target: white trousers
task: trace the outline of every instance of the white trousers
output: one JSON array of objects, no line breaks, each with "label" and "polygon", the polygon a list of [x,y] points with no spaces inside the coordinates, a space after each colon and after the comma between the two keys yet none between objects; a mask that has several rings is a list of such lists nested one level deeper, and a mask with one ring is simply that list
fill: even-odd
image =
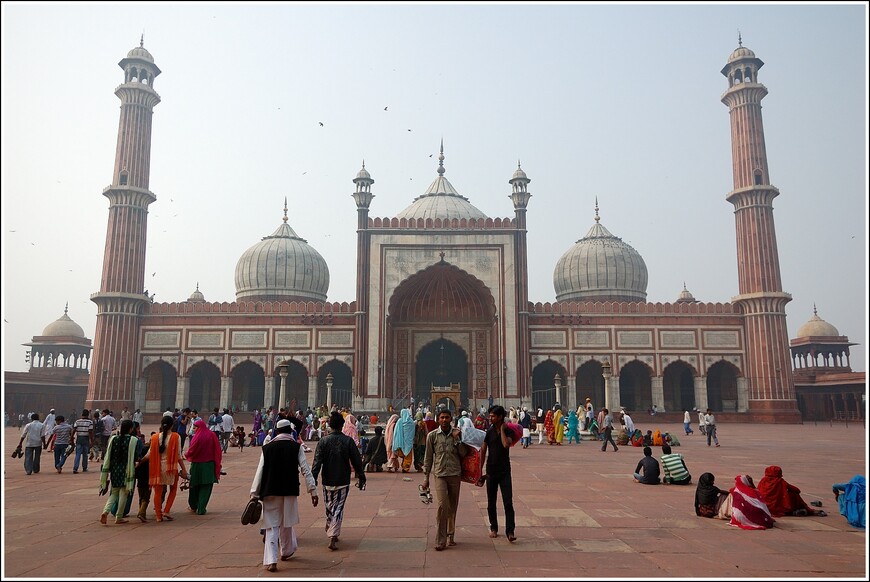
[{"label": "white trousers", "polygon": [[294,553],[297,549],[297,538],[293,527],[279,527],[266,528],[265,537],[263,565],[276,564],[281,556],[286,557]]}]

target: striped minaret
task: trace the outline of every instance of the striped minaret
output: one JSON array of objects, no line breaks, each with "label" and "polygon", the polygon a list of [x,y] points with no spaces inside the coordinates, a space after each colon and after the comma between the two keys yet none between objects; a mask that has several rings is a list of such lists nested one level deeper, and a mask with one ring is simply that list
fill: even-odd
[{"label": "striped minaret", "polygon": [[729,80],[729,87],[721,99],[730,111],[734,189],[726,197],[735,207],[739,295],[732,300],[743,312],[745,319],[746,360],[744,371],[749,391],[749,410],[754,419],[785,422],[799,421],[789,350],[785,306],[791,299],[791,295],[783,292],[774,223],[772,201],[780,192],[770,184],[760,102],[767,94],[767,88],[758,82],[758,72],[764,63],[739,40],[739,46],[731,55],[721,72]]},{"label": "striped minaret", "polygon": [[[367,379],[368,369],[368,324],[370,293],[370,271],[369,267],[370,235],[368,228],[368,214],[370,205],[375,195],[371,192],[371,187],[374,182],[370,174],[365,168],[365,164],[363,159],[362,167],[353,181],[356,186],[353,196],[356,203],[358,214],[358,238],[356,292],[356,320],[354,351],[353,405],[355,409],[365,408],[365,399],[370,397]],[[378,385],[378,396],[384,396],[385,387]],[[379,374],[378,382],[382,382]]]},{"label": "striped minaret", "polygon": [[[512,186],[511,198],[515,211],[516,227],[514,257],[515,285],[517,312],[517,355],[517,393],[522,401],[531,403],[532,399],[531,388],[531,363],[529,359],[528,284],[527,241],[527,229],[526,218],[527,206],[531,196],[527,189],[530,180],[522,169],[518,159],[518,166],[508,183]],[[508,389],[505,383],[504,390]]]},{"label": "striped minaret", "polygon": [[109,214],[100,291],[91,296],[98,309],[92,362],[86,407],[119,410],[124,406],[132,407],[134,386],[138,373],[137,350],[142,307],[148,300],[144,286],[147,221],[147,207],[157,199],[149,189],[151,134],[153,107],[161,101],[153,86],[154,79],[161,72],[144,46],[143,38],[119,63],[124,72],[124,82],[116,88],[115,93],[121,101],[119,126],[114,169],[111,184],[102,192],[109,200]]}]

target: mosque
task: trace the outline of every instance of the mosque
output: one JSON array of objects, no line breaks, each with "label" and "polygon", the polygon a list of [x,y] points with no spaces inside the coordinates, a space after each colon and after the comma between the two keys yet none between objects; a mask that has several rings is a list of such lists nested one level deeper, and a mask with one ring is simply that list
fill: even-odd
[{"label": "mosque", "polygon": [[[244,411],[272,405],[303,409],[325,403],[378,412],[414,400],[442,401],[452,407],[485,405],[490,397],[506,405],[550,408],[555,401],[574,409],[587,398],[610,409],[679,411],[711,408],[727,420],[798,422],[803,418],[863,418],[864,374],[851,371],[848,339],[815,314],[789,343],[785,307],[792,297],[782,290],[772,203],[780,191],[770,183],[760,107],[767,90],[757,77],[764,62],[740,43],[721,70],[728,83],[721,99],[731,117],[733,188],[725,198],[734,205],[739,293],[730,303],[706,303],[695,299],[685,286],[672,303],[647,302],[647,268],[640,253],[604,227],[597,200],[590,229],[559,257],[553,255],[555,303],[534,302],[528,297],[527,214],[531,180],[518,163],[505,188],[513,215],[493,218],[484,214],[447,179],[443,144],[432,184],[405,208],[388,217],[370,217],[375,181],[364,165],[352,180],[358,221],[356,296],[340,302],[329,300],[329,268],[324,258],[289,223],[286,202],[276,229],[241,253],[235,268],[235,302],[210,302],[198,288],[184,301],[155,303],[144,291],[147,208],[158,199],[149,189],[152,113],[160,98],[153,86],[160,70],[141,42],[119,62],[124,78],[114,92],[122,102],[112,183],[102,191],[110,203],[101,285],[91,297],[98,310],[92,357],[90,341],[66,313],[31,342],[31,373],[50,374],[71,365],[88,376],[84,404],[89,408],[141,408],[152,419],[165,409],[230,407]],[[7,390],[26,392],[26,372],[16,390],[7,371]]]}]

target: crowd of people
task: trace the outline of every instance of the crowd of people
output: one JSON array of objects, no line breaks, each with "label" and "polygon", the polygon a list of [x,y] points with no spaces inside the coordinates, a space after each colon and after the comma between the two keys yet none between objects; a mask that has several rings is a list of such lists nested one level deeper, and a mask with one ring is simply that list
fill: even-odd
[{"label": "crowd of people", "polygon": [[[447,407],[422,405],[392,411],[383,427],[376,415],[357,417],[350,409],[321,406],[305,412],[273,407],[252,412],[250,433],[235,422],[232,410],[214,408],[206,418],[190,408],[164,412],[158,429],[147,437],[141,433],[142,412],[122,410],[119,423],[108,409],[92,413],[86,408],[73,423],[52,409],[42,422],[36,412],[22,429],[16,455],[23,458],[26,475],[39,474],[41,451],[52,450],[56,473],[62,473],[67,457],[75,453],[73,473],[89,471],[89,461],[100,463],[100,494],[108,496],[98,521],[104,525],[112,515],[116,524],[128,523],[135,491],[139,500],[136,518],[147,524],[149,506],[153,500],[154,522],[173,521],[172,509],[178,490],[189,490],[187,504],[190,514],[206,515],[213,486],[221,481],[223,455],[232,447],[258,446],[261,452],[250,490],[251,497],[263,501],[264,568],[274,573],[279,561],[291,559],[298,547],[294,526],[299,523],[298,500],[303,484],[315,507],[319,504],[318,479],[322,489],[328,547],[337,550],[353,471],[358,489],[365,490],[367,472],[422,472],[421,497],[426,502],[437,496],[436,551],[457,545],[455,521],[462,480],[486,488],[490,538],[499,537],[497,498],[501,493],[507,541],[516,541],[510,450],[517,443],[528,449],[533,432],[552,445],[580,443],[582,434],[618,451],[613,435],[615,418],[606,407],[596,411],[589,400],[564,416],[560,405],[530,413],[525,406],[507,409],[494,403],[487,411],[462,411],[456,416]],[[781,516],[826,516],[826,512],[804,502],[798,488],[784,480],[780,466],[769,466],[757,486],[750,475],[739,474],[730,490],[719,489],[711,472],[704,472],[697,480],[694,507],[697,516],[722,519],[742,529],[768,529]],[[683,456],[671,448],[680,442],[669,434],[650,430],[643,436],[625,409],[618,441],[644,447],[632,478],[639,484],[691,485],[693,480]],[[831,487],[841,513],[855,528],[865,528],[865,480],[860,475]],[[718,446],[715,417],[709,409],[702,417],[701,433]],[[685,435],[694,434],[688,411],[684,414]],[[306,459],[307,442],[317,442],[311,463]],[[661,445],[661,463],[652,455],[654,445]]]}]

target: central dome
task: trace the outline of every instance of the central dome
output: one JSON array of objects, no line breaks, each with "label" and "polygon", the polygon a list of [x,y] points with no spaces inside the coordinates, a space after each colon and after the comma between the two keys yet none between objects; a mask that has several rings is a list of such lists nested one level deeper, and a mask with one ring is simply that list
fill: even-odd
[{"label": "central dome", "polygon": [[287,209],[285,200],[283,224],[273,233],[248,249],[238,261],[235,272],[236,297],[239,301],[243,299],[293,301],[326,301],[329,282],[329,272],[326,262],[318,252],[297,235],[287,223]]},{"label": "central dome", "polygon": [[467,198],[459,194],[449,181],[443,175],[445,171],[443,164],[443,142],[439,159],[438,176],[424,193],[415,199],[413,203],[398,214],[396,218],[423,219],[487,219],[486,215],[469,202]]},{"label": "central dome", "polygon": [[646,265],[639,253],[629,245],[611,234],[603,225],[599,224],[598,207],[596,203],[595,223],[583,238],[579,240],[559,259],[554,272],[554,285],[557,301],[576,300],[599,301],[646,301],[646,291],[648,276]]}]

